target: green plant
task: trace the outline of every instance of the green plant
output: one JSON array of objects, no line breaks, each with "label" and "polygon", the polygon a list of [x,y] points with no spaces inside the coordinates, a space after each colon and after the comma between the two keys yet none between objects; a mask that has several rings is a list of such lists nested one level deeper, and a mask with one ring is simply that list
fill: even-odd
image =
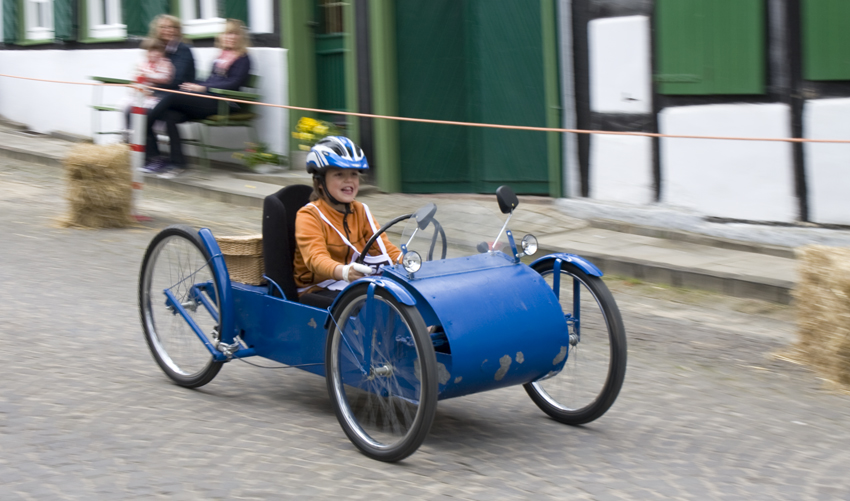
[{"label": "green plant", "polygon": [[252,169],[258,165],[268,164],[275,165],[281,165],[283,161],[284,157],[276,153],[269,151],[267,145],[263,143],[246,143],[246,150],[242,152],[236,152],[232,154],[233,158],[239,159],[248,167]]},{"label": "green plant", "polygon": [[292,133],[292,136],[299,141],[299,149],[308,152],[313,145],[324,137],[331,136],[341,135],[340,129],[332,123],[314,119],[309,117],[301,117],[296,126],[296,131]]}]

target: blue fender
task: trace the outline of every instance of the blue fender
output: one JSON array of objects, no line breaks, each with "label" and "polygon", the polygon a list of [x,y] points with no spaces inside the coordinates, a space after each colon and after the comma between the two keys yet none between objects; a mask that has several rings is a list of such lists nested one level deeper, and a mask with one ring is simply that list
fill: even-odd
[{"label": "blue fender", "polygon": [[582,270],[582,271],[591,276],[601,277],[604,274],[594,264],[579,256],[574,254],[561,253],[557,253],[541,257],[529,265],[533,268],[538,264],[557,259],[573,264]]},{"label": "blue fender", "polygon": [[[408,290],[396,282],[380,276],[368,276],[357,280],[348,285],[341,293],[337,295],[330,307],[327,310],[332,313],[338,302],[344,295],[346,290],[356,284],[363,283],[372,283],[375,287],[379,287],[390,292],[393,297],[401,303],[410,306],[416,305],[416,300]],[[326,329],[329,327],[332,317],[330,314],[323,325]]]},{"label": "blue fender", "polygon": [[410,306],[416,305],[416,300],[412,294],[405,288],[396,282],[380,276],[368,276],[357,280],[348,285],[335,299],[328,311],[333,311],[337,303],[347,289],[356,284],[363,283],[374,283],[375,287],[379,287],[386,290],[391,293],[393,297],[401,303]]},{"label": "blue fender", "polygon": [[221,326],[222,342],[232,344],[236,335],[235,328],[234,302],[229,275],[224,259],[219,246],[212,233],[208,228],[202,228],[199,232],[199,236],[202,240],[203,244],[211,257],[210,265],[213,269],[221,299],[221,305],[219,305],[220,322]]}]

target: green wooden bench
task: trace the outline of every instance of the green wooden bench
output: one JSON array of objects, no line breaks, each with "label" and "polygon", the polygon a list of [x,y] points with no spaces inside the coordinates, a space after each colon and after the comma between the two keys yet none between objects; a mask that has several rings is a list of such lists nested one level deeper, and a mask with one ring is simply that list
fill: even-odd
[{"label": "green wooden bench", "polygon": [[[202,168],[208,172],[210,168],[209,153],[243,151],[245,146],[235,147],[224,147],[212,144],[209,139],[209,128],[228,127],[246,127],[249,140],[255,143],[259,143],[259,137],[255,125],[255,120],[258,116],[253,104],[239,103],[240,110],[233,112],[230,107],[228,101],[218,101],[218,113],[203,119],[189,120],[188,123],[197,124],[195,138],[185,138],[183,144],[196,146],[200,152],[199,162]],[[94,115],[92,122],[93,135],[120,134],[124,131],[99,131],[100,124],[99,113],[104,112],[124,112],[124,109],[116,105],[102,104],[102,86],[94,86],[92,110]],[[259,93],[226,90],[212,88],[208,91],[214,95],[236,99],[243,101],[259,102],[260,97]],[[109,84],[132,84],[130,80],[105,77],[90,77],[96,81]],[[256,75],[250,75],[246,87],[256,90],[260,78]]]},{"label": "green wooden bench", "polygon": [[[122,134],[124,130],[110,131],[100,131],[100,112],[124,112],[123,108],[117,105],[103,104],[103,90],[104,86],[97,85],[93,87],[92,106],[92,137],[99,135],[113,135]],[[133,84],[131,80],[106,77],[99,77],[95,76],[90,79],[106,84]]]},{"label": "green wooden bench", "polygon": [[[255,125],[255,120],[258,116],[255,104],[238,103],[240,109],[234,112],[230,108],[228,101],[218,101],[218,113],[203,119],[189,121],[197,125],[198,137],[184,140],[184,144],[190,144],[199,148],[201,166],[208,171],[210,166],[209,154],[219,152],[233,152],[244,151],[244,145],[239,147],[224,147],[211,144],[209,137],[209,128],[230,127],[246,127],[249,140],[254,143],[259,143],[259,138]],[[261,96],[254,92],[235,91],[210,88],[209,92],[214,95],[236,99],[243,101],[259,102]],[[250,75],[246,87],[256,90],[260,78],[256,75]]]}]

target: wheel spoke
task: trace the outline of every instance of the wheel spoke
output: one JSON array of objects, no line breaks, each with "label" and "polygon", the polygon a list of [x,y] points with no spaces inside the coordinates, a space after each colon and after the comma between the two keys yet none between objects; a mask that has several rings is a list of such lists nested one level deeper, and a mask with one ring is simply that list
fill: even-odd
[{"label": "wheel spoke", "polygon": [[568,424],[582,424],[598,418],[613,404],[622,384],[626,364],[625,334],[616,304],[602,281],[597,277],[589,277],[573,265],[557,262],[553,264],[544,264],[537,270],[550,287],[554,288],[565,317],[569,336],[567,356],[559,372],[526,385],[526,390],[538,406],[552,417]]},{"label": "wheel spoke", "polygon": [[[435,358],[430,363],[422,360],[422,350],[428,348],[433,350],[423,322],[418,318],[419,342],[415,341],[413,328],[408,318],[402,315],[401,307],[377,291],[369,298],[364,287],[360,287],[361,293],[349,299],[340,299],[339,323],[328,342],[328,387],[340,418],[340,422],[353,442],[364,452],[377,459],[395,461],[410,454],[421,442],[431,422],[436,404],[436,380],[424,411],[420,383],[411,368],[428,363],[428,374],[435,374]],[[351,366],[364,366],[369,359],[368,374],[358,382],[349,377]],[[371,332],[364,332],[363,325],[372,325]],[[373,303],[366,308],[367,300]]]},{"label": "wheel spoke", "polygon": [[[220,363],[214,362],[207,348],[175,308],[183,307],[187,314],[213,343],[221,315],[219,294],[212,270],[197,235],[177,227],[170,227],[155,237],[146,255],[140,285],[140,300],[143,322],[148,341],[157,361],[166,373],[179,384],[192,387],[208,382],[220,368]],[[197,292],[211,296],[212,301],[203,301],[203,307],[198,307],[199,298],[195,297],[196,286],[208,287],[208,292]],[[178,303],[169,308],[164,294],[169,289]]]}]

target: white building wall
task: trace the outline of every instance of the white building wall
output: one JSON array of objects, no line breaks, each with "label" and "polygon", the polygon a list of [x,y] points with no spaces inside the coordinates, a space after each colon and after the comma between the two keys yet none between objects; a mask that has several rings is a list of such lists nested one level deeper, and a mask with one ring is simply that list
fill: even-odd
[{"label": "white building wall", "polygon": [[[589,54],[591,111],[601,113],[650,114],[652,110],[650,21],[645,15],[592,20],[589,24]],[[596,199],[639,204],[647,204],[654,201],[652,162],[652,142],[650,138],[601,135],[592,135],[590,141],[590,196]]]},{"label": "white building wall", "polygon": [[[0,114],[14,121],[24,123],[37,132],[61,131],[92,137],[92,117],[93,87],[86,85],[74,85],[40,82],[0,77]],[[144,53],[139,49],[125,49],[103,50],[95,49],[72,51],[40,50],[0,51],[0,67],[4,73],[21,76],[75,82],[91,82],[90,76],[101,76],[129,79],[133,78],[135,66]],[[288,104],[288,87],[286,50],[277,48],[251,48],[252,72],[258,75],[262,101],[275,104]],[[257,127],[261,140],[267,143],[274,152],[285,153],[289,151],[288,110],[276,108],[256,107],[261,116],[258,120]],[[212,140],[219,145],[238,147],[248,139],[244,128],[229,128],[212,131]],[[199,76],[208,74],[218,48],[192,48]],[[105,88],[103,103],[116,104],[127,102],[130,91],[124,88]],[[118,130],[123,128],[123,117],[117,113],[100,113],[101,130]],[[182,125],[184,137],[192,137],[187,125]],[[214,158],[233,161],[227,153]]]},{"label": "white building wall", "polygon": [[636,204],[649,204],[654,202],[654,193],[652,167],[652,138],[605,135],[594,135],[591,140],[590,198]]},{"label": "white building wall", "polygon": [[588,25],[589,50],[590,90],[591,107],[593,111],[605,113],[639,113],[646,114],[652,112],[651,67],[650,48],[650,21],[645,15],[592,20]]},{"label": "white building wall", "polygon": [[[673,205],[691,208],[710,216],[755,220],[780,221],[795,221],[797,214],[797,200],[794,194],[794,176],[791,143],[666,138],[661,140],[662,201]],[[660,133],[744,137],[790,137],[790,108],[782,104],[725,104],[668,108],[659,113]]]},{"label": "white building wall", "polygon": [[[850,204],[847,199],[850,192],[850,144],[829,144],[805,143],[804,148],[806,163],[810,221],[818,223],[850,224]],[[806,138],[821,139],[837,139],[850,140],[850,98],[814,100],[806,102],[803,117]]]}]

